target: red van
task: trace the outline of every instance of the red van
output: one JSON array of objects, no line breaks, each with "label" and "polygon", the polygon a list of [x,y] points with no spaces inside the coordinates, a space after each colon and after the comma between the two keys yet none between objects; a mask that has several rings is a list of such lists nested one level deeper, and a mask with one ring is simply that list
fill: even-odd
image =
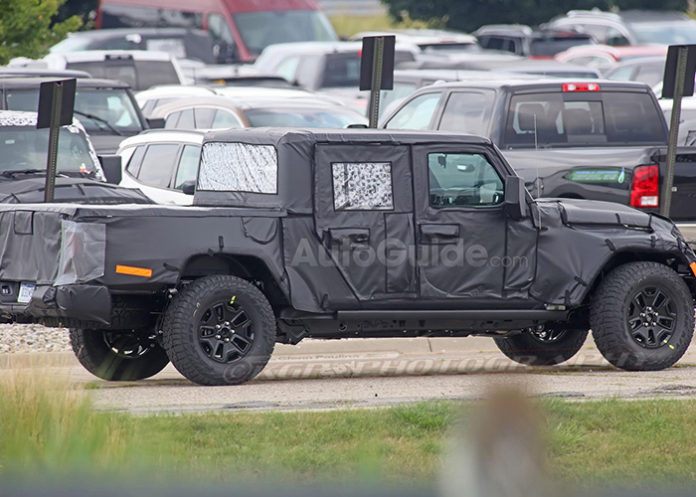
[{"label": "red van", "polygon": [[96,24],[97,28],[140,27],[184,27],[208,29],[218,48],[220,61],[253,61],[268,44],[301,41],[335,41],[337,37],[328,19],[320,10],[316,0],[104,0],[100,0]]}]

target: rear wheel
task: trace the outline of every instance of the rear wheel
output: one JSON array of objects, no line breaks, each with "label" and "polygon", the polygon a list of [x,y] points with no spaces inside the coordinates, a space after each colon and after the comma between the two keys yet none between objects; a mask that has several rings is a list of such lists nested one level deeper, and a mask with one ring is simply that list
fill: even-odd
[{"label": "rear wheel", "polygon": [[169,305],[163,324],[164,333],[163,342],[166,351],[174,366],[188,379],[201,385],[219,385],[243,383],[252,379],[265,367],[273,351],[276,335],[276,322],[274,313],[267,299],[259,289],[247,281],[233,276],[209,276],[197,280],[182,289]]},{"label": "rear wheel", "polygon": [[570,359],[578,352],[585,342],[588,332],[587,330],[554,328],[538,331],[526,332],[508,337],[494,339],[496,344],[502,353],[515,362],[532,366],[542,366],[560,364]]},{"label": "rear wheel", "polygon": [[138,380],[150,377],[161,371],[169,362],[167,355],[157,342],[156,336],[152,330],[102,330],[74,328],[70,330],[70,339],[73,350],[79,362],[89,371],[96,376],[109,381],[132,380]]},{"label": "rear wheel", "polygon": [[670,367],[680,359],[690,344],[694,330],[694,302],[687,285],[677,273],[667,266],[652,261],[626,264],[614,269],[602,282],[593,296],[590,317],[595,343],[602,354],[612,365],[627,370],[660,370]]}]

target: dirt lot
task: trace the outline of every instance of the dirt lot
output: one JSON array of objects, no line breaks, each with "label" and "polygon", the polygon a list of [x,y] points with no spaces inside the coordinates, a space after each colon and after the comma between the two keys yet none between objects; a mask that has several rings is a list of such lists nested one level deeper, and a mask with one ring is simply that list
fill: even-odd
[{"label": "dirt lot", "polygon": [[512,363],[498,352],[492,340],[483,338],[455,339],[422,339],[306,341],[297,346],[278,346],[271,362],[257,379],[245,385],[225,387],[199,387],[185,380],[171,365],[152,379],[130,383],[109,383],[96,379],[80,367],[70,353],[12,354],[0,357],[0,374],[8,374],[11,369],[38,368],[42,373],[61,376],[76,385],[88,387],[98,407],[141,413],[163,411],[176,412],[218,410],[320,409],[374,407],[434,399],[476,399],[494,385],[511,385],[534,395],[580,400],[616,397],[626,399],[665,397],[696,397],[696,349],[692,348],[676,367],[661,372],[633,373],[616,370],[604,361],[590,340],[577,356],[566,365],[547,368],[529,368]]}]

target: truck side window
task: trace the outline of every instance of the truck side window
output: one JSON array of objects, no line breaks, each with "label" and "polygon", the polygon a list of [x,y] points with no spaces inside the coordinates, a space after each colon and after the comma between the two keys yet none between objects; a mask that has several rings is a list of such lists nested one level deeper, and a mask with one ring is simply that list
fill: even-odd
[{"label": "truck side window", "polygon": [[421,95],[415,98],[402,107],[387,124],[385,128],[392,129],[405,129],[418,130],[429,129],[432,120],[442,93],[437,92],[435,93],[429,93]]},{"label": "truck side window", "polygon": [[262,145],[233,142],[208,142],[203,147],[198,180],[198,190],[205,191],[222,191],[267,194],[278,194],[278,156],[276,148],[271,145]]},{"label": "truck side window", "polygon": [[430,206],[437,208],[462,206],[467,207],[487,207],[501,204],[504,198],[504,189],[503,182],[495,169],[483,154],[451,153],[429,153],[428,157]]},{"label": "truck side window", "polygon": [[375,163],[331,163],[334,201],[334,207],[335,211],[346,210],[393,210],[392,172],[391,163],[387,162],[379,162]]},{"label": "truck side window", "polygon": [[491,111],[495,94],[491,91],[483,91],[479,92],[455,92],[451,94],[447,101],[438,129],[445,131],[451,131],[479,135],[487,135],[489,120],[493,112]]}]

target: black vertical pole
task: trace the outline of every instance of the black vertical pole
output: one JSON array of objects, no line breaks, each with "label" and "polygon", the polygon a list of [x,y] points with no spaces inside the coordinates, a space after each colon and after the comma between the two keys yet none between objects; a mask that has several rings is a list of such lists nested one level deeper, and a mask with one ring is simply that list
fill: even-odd
[{"label": "black vertical pole", "polygon": [[369,128],[377,128],[378,125],[382,78],[384,58],[384,37],[376,37],[374,46],[371,89],[369,104]]},{"label": "black vertical pole", "polygon": [[53,95],[51,111],[49,134],[49,144],[47,160],[47,169],[44,201],[47,203],[54,201],[55,182],[57,171],[57,161],[61,111],[62,104],[63,82],[56,82],[53,88]]},{"label": "black vertical pole", "polygon": [[667,153],[667,158],[665,166],[664,181],[662,197],[660,204],[660,214],[669,218],[673,189],[675,164],[676,160],[676,153],[681,110],[681,105],[686,77],[687,68],[688,46],[678,46],[676,73],[674,83],[673,103],[671,115]]}]

